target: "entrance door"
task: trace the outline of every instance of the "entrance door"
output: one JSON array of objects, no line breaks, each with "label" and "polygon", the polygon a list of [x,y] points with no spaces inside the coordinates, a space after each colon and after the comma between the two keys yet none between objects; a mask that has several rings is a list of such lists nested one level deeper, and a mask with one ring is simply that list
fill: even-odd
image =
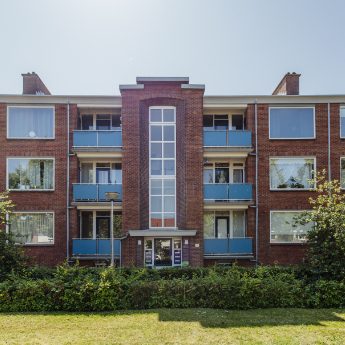
[{"label": "entrance door", "polygon": [[172,266],[172,259],[171,244],[172,240],[170,239],[155,239],[154,242],[154,262],[155,266]]},{"label": "entrance door", "polygon": [[110,238],[110,217],[97,217],[96,220],[96,237],[99,238]]},{"label": "entrance door", "polygon": [[216,237],[219,238],[227,238],[229,233],[229,217],[216,217],[215,222],[216,220]]},{"label": "entrance door", "polygon": [[96,183],[110,183],[110,168],[96,168]]}]

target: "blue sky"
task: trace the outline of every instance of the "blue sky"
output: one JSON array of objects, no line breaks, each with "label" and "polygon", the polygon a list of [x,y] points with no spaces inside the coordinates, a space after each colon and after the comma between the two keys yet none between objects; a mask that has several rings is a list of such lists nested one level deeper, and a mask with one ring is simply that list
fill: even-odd
[{"label": "blue sky", "polygon": [[20,94],[22,90],[22,73],[36,71],[53,95],[119,95],[118,84],[134,84],[136,76],[189,76],[190,83],[206,84],[205,95],[256,95],[271,94],[286,72],[300,72],[300,94],[345,94],[345,1],[291,0],[287,1],[273,0],[248,1],[214,0],[48,0],[0,0],[0,94]]}]

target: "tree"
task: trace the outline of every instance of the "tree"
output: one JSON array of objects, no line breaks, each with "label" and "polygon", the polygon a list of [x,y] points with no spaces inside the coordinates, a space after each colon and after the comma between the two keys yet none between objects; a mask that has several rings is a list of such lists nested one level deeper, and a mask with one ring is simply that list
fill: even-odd
[{"label": "tree", "polygon": [[11,200],[7,200],[8,198],[8,192],[0,193],[0,227],[1,225],[0,234],[0,281],[4,280],[9,274],[13,271],[17,273],[24,267],[29,257],[25,255],[21,247],[16,245],[15,244],[15,240],[11,234],[6,232],[4,228],[8,223],[6,216],[10,214],[12,208],[16,205],[13,205]]},{"label": "tree", "polygon": [[[305,263],[312,267],[315,273],[320,273],[324,275],[341,276],[345,276],[345,202],[344,204],[345,195],[341,193],[341,188],[338,180],[330,181],[326,180],[325,176],[326,172],[324,170],[316,174],[316,186],[310,190],[317,192],[318,194],[317,198],[310,198],[310,202],[313,207],[313,211],[304,211],[294,218],[293,226],[302,225],[312,221],[315,225],[307,232],[306,239],[306,243],[310,246],[306,256]],[[314,181],[308,181],[312,185]]]}]

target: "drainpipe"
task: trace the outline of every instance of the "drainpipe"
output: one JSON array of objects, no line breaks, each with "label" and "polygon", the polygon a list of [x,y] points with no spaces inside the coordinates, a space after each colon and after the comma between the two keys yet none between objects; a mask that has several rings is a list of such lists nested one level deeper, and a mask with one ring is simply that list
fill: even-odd
[{"label": "drainpipe", "polygon": [[126,232],[126,236],[121,238],[120,239],[120,267],[122,267],[122,240],[125,239],[129,236],[129,232]]},{"label": "drainpipe", "polygon": [[256,152],[255,159],[255,194],[256,202],[255,200],[256,208],[256,235],[256,268],[258,264],[258,152],[257,133],[257,100],[255,100],[255,154]]},{"label": "drainpipe", "polygon": [[70,156],[69,145],[69,140],[70,132],[69,125],[70,121],[69,106],[69,101],[67,98],[67,260],[69,260],[69,174],[69,160]]},{"label": "drainpipe", "polygon": [[[331,144],[330,139],[331,141],[330,134],[330,103],[328,103],[328,180],[331,181],[331,163],[330,148]],[[329,189],[329,193],[331,192]]]}]

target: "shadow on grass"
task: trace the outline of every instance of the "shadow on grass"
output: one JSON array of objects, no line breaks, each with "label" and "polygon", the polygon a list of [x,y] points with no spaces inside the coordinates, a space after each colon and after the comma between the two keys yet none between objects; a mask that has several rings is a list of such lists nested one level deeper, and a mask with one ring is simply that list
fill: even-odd
[{"label": "shadow on grass", "polygon": [[[20,313],[0,313],[0,316],[43,316],[61,317],[69,320],[72,318],[95,318],[132,317],[136,317],[140,323],[140,317],[145,315],[156,314],[159,322],[199,322],[202,327],[207,328],[222,328],[280,326],[286,325],[293,326],[311,325],[327,327],[327,322],[340,322],[345,324],[345,309],[300,309],[296,308],[286,309],[262,309],[239,311],[240,310],[206,309],[197,308],[185,309],[170,309],[133,310],[123,310],[111,312],[40,312],[34,313],[30,312]],[[342,314],[340,316],[335,314]]]}]

